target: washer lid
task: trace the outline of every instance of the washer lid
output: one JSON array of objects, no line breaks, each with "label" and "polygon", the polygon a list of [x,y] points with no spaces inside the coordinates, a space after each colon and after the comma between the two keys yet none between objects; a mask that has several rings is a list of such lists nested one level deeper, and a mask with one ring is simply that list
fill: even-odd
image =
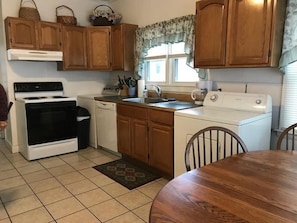
[{"label": "washer lid", "polygon": [[230,109],[214,108],[199,107],[195,108],[187,109],[176,111],[174,116],[179,117],[185,117],[194,118],[199,120],[203,120],[207,121],[227,124],[238,125],[242,125],[259,120],[264,118],[271,117],[272,113],[262,113],[245,111],[241,111]]}]

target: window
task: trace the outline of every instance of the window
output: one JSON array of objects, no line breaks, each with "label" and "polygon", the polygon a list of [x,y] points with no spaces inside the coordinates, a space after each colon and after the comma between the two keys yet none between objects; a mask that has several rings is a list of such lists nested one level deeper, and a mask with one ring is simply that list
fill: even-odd
[{"label": "window", "polygon": [[282,97],[282,104],[280,114],[280,129],[286,128],[292,124],[297,122],[297,93],[296,95],[297,89],[297,62],[288,65],[285,69]]},{"label": "window", "polygon": [[198,81],[198,74],[195,69],[189,67],[186,63],[187,58],[184,52],[184,41],[179,43],[169,44],[163,44],[159,46],[151,48],[148,52],[148,54],[145,58],[144,63],[144,75],[147,83],[151,82],[165,85],[167,84],[176,85],[180,84],[187,85],[187,83],[192,83]]}]

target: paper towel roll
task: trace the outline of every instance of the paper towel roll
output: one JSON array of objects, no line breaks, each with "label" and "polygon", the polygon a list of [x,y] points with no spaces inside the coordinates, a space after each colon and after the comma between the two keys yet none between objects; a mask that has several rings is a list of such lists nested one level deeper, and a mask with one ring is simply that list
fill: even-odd
[{"label": "paper towel roll", "polygon": [[143,92],[145,88],[145,80],[138,80],[137,82],[138,90],[137,88],[138,92],[138,97],[143,97]]}]

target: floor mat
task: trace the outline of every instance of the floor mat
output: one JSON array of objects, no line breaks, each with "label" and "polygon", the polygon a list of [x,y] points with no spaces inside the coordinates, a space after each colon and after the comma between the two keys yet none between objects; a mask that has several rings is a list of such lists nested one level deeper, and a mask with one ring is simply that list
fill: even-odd
[{"label": "floor mat", "polygon": [[153,174],[134,165],[129,163],[122,159],[119,159],[114,161],[93,167],[95,169],[122,185],[131,190],[145,184],[154,180],[160,178],[160,177]]}]

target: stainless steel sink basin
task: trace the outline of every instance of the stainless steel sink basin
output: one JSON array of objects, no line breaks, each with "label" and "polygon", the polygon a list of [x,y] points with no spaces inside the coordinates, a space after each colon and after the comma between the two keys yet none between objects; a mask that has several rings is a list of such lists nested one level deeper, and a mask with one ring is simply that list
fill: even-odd
[{"label": "stainless steel sink basin", "polygon": [[122,99],[122,101],[130,102],[139,103],[143,103],[147,104],[154,103],[167,102],[168,100],[169,99],[161,98],[124,98],[126,99]]}]

